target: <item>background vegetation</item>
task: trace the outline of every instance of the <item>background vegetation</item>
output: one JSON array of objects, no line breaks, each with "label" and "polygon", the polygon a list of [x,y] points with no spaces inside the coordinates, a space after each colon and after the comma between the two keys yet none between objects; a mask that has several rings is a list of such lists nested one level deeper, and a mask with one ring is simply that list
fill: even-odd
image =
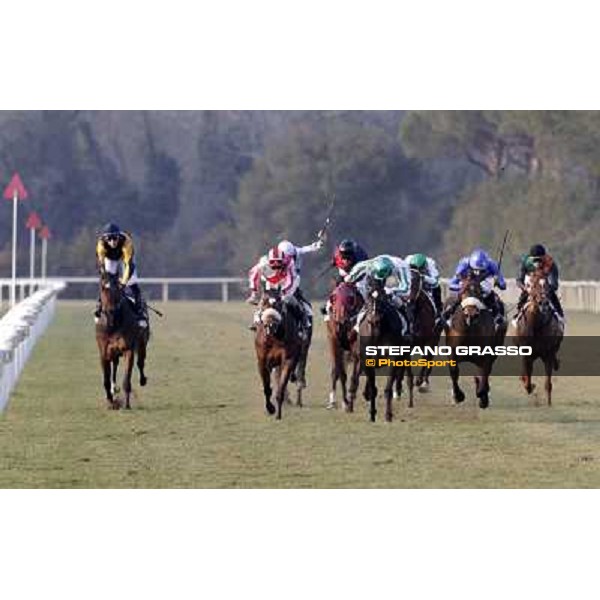
[{"label": "background vegetation", "polygon": [[[600,243],[598,210],[600,171],[600,115],[592,111],[436,111],[381,112],[341,111],[284,112],[188,111],[7,111],[0,114],[0,181],[6,181],[18,169],[31,193],[20,215],[23,224],[29,210],[37,208],[53,232],[49,261],[49,274],[90,274],[94,273],[93,237],[102,223],[112,219],[136,235],[143,275],[241,275],[273,241],[288,236],[298,243],[309,243],[321,227],[332,195],[336,197],[335,219],[329,243],[349,235],[357,237],[371,253],[424,251],[438,257],[447,275],[461,253],[478,244],[496,253],[506,227],[514,233],[506,264],[510,274],[519,253],[534,241],[546,242],[569,278],[600,278]],[[10,268],[10,204],[5,202],[0,213],[0,275],[7,276]],[[27,272],[26,236],[22,235],[21,272]],[[316,271],[326,264],[327,255],[310,259]]]}]

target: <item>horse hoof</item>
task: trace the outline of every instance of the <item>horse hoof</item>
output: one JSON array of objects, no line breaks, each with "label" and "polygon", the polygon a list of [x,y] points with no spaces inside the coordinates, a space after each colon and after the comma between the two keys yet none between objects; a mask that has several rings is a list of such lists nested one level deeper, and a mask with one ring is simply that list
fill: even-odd
[{"label": "horse hoof", "polygon": [[461,403],[465,400],[465,396],[464,392],[461,391],[453,394],[453,399],[456,404],[460,404]]},{"label": "horse hoof", "polygon": [[337,409],[337,403],[335,402],[330,402],[328,401],[326,405],[326,409],[329,410],[333,410]]},{"label": "horse hoof", "polygon": [[385,419],[386,422],[391,423],[393,420],[393,415],[391,414],[386,414]]},{"label": "horse hoof", "polygon": [[479,407],[482,409],[487,409],[489,406],[489,398],[481,398],[479,401]]},{"label": "horse hoof", "polygon": [[429,384],[425,383],[422,383],[418,388],[419,393],[427,393],[430,391]]},{"label": "horse hoof", "polygon": [[266,407],[267,412],[270,416],[271,415],[275,414],[276,410],[274,406],[271,404],[267,404]]},{"label": "horse hoof", "polygon": [[146,386],[148,380],[146,376],[142,376],[144,377],[140,377],[140,386],[144,387],[145,386]]}]

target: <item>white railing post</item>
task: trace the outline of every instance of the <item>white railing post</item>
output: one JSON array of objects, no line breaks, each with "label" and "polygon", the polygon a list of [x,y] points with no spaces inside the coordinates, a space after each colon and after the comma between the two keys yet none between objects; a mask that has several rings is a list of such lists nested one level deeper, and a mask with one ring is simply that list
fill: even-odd
[{"label": "white railing post", "polygon": [[223,281],[221,285],[222,289],[222,302],[227,303],[229,299],[228,287],[228,283],[225,281],[224,283]]},{"label": "white railing post", "polygon": [[164,281],[162,285],[162,302],[166,304],[169,300],[169,286],[168,282]]}]

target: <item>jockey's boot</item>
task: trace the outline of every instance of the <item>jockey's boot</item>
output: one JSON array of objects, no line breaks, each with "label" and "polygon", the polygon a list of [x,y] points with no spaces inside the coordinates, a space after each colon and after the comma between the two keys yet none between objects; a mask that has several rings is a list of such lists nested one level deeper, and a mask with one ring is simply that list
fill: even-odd
[{"label": "jockey's boot", "polygon": [[449,328],[451,325],[451,320],[453,315],[457,308],[460,304],[460,300],[458,297],[453,299],[449,302],[447,306],[442,312],[442,319],[446,324]]},{"label": "jockey's boot", "polygon": [[96,305],[96,307],[93,314],[94,316],[94,321],[97,325],[100,321],[102,307],[101,306],[101,301],[102,300],[98,299]]},{"label": "jockey's boot", "polygon": [[145,310],[144,302],[142,298],[141,290],[138,284],[134,284],[130,286],[130,289],[134,299],[135,305],[135,309],[137,314],[138,320],[138,325],[143,328],[148,328],[148,317]]},{"label": "jockey's boot", "polygon": [[512,321],[512,326],[516,327],[522,311],[526,303],[528,298],[528,294],[526,290],[522,289],[519,299],[516,306],[516,311],[515,316]]},{"label": "jockey's boot", "polygon": [[443,322],[443,317],[442,317],[444,309],[443,304],[442,298],[441,287],[439,286],[432,288],[431,293],[435,308],[436,309],[435,324],[436,329],[442,326]]},{"label": "jockey's boot", "polygon": [[490,302],[494,316],[494,324],[496,331],[497,331],[506,324],[504,306],[496,294],[491,294],[492,298]]},{"label": "jockey's boot", "polygon": [[257,292],[253,290],[250,295],[246,300],[247,303],[254,305],[258,305],[260,299],[259,296],[258,292]]},{"label": "jockey's boot", "polygon": [[564,321],[564,311],[559,298],[554,289],[552,289],[549,294],[551,303],[560,322],[563,323]]}]

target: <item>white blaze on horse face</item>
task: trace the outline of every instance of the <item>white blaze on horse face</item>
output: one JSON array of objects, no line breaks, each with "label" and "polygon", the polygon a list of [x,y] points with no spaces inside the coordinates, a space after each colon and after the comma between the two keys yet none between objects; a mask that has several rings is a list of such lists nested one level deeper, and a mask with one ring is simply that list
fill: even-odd
[{"label": "white blaze on horse face", "polygon": [[271,323],[280,323],[282,319],[281,314],[276,310],[272,308],[267,308],[262,312],[260,317],[261,321],[265,326]]},{"label": "white blaze on horse face", "polygon": [[119,270],[119,261],[110,259],[105,257],[104,262],[104,267],[106,271],[112,275],[117,275]]},{"label": "white blaze on horse face", "polygon": [[461,308],[464,309],[471,308],[475,308],[478,310],[484,310],[485,306],[478,298],[472,297],[467,297],[461,301]]}]

